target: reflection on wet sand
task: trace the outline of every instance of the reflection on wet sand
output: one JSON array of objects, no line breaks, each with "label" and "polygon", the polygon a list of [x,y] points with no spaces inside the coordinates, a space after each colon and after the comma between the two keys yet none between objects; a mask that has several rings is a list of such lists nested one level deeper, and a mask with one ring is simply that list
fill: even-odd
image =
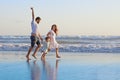
[{"label": "reflection on wet sand", "polygon": [[57,80],[58,66],[58,64],[59,60],[56,60],[53,65],[51,62],[51,64],[47,61],[46,60],[36,61],[37,60],[33,61],[29,62],[31,61],[27,61],[30,73],[30,76],[31,80]]},{"label": "reflection on wet sand", "polygon": [[43,79],[41,80],[57,80],[57,77],[58,65],[59,60],[56,60],[56,62],[54,66],[50,65],[46,60],[42,60],[43,67],[42,71],[43,69],[42,73],[43,72],[42,76],[43,74]]},{"label": "reflection on wet sand", "polygon": [[40,72],[41,74],[40,69],[40,67],[37,62],[36,60],[32,62],[27,61],[29,62],[28,63],[30,74],[31,78],[30,76],[31,80],[41,80],[40,77],[41,77]]}]

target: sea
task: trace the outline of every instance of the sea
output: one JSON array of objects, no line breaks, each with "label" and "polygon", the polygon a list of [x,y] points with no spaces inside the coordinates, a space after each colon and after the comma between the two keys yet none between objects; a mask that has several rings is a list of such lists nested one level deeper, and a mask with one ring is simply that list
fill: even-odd
[{"label": "sea", "polygon": [[[120,53],[120,36],[58,36],[56,39],[59,44],[59,51],[62,52],[71,52],[74,53],[72,52],[76,53],[74,52],[87,53]],[[3,36],[1,34],[0,39],[0,51],[23,51],[25,52],[26,50],[27,52],[30,46],[30,36],[9,36],[11,35]],[[42,45],[44,45],[45,41],[45,39],[42,43],[41,41]],[[55,51],[56,50],[52,49],[51,52]],[[41,36],[44,38],[45,38],[45,36]],[[42,51],[43,46],[41,49]]]}]

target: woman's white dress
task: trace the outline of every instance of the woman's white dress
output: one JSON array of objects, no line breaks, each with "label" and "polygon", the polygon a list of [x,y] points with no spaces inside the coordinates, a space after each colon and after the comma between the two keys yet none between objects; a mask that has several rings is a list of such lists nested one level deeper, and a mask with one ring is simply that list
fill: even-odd
[{"label": "woman's white dress", "polygon": [[50,34],[47,36],[49,36],[51,40],[50,41],[50,48],[58,48],[59,46],[59,45],[56,40],[56,35],[54,31],[52,30],[49,31]]}]

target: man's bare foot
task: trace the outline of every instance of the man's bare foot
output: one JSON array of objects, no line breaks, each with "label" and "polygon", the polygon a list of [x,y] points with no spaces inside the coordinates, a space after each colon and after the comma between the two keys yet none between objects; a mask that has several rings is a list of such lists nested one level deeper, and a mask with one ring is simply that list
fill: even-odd
[{"label": "man's bare foot", "polygon": [[29,56],[26,55],[27,60],[31,60],[29,57]]},{"label": "man's bare foot", "polygon": [[38,58],[33,54],[32,56],[36,59]]}]

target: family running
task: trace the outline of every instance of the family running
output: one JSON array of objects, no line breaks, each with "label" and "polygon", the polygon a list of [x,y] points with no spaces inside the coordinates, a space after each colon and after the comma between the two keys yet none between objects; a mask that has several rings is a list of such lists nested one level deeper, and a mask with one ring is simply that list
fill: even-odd
[{"label": "family running", "polygon": [[[30,56],[29,58],[31,52],[33,49],[36,43],[37,45],[37,46],[33,54],[31,55],[36,59],[37,59],[36,52],[37,54],[37,50],[38,52],[41,47],[41,41],[43,41],[43,39],[40,34],[38,24],[40,23],[41,19],[40,17],[36,17],[35,19],[34,10],[35,9],[31,8],[32,12],[32,16],[31,27],[32,30],[30,38],[31,40],[31,45],[26,56],[27,60],[30,60]],[[44,49],[42,51],[41,59],[45,59],[46,54],[53,48],[56,50],[56,58],[60,58],[58,51],[59,53],[59,45],[56,40],[56,36],[58,35],[58,29],[56,24],[53,24],[51,27],[51,29],[47,34],[45,38],[45,44],[43,46]]]}]

